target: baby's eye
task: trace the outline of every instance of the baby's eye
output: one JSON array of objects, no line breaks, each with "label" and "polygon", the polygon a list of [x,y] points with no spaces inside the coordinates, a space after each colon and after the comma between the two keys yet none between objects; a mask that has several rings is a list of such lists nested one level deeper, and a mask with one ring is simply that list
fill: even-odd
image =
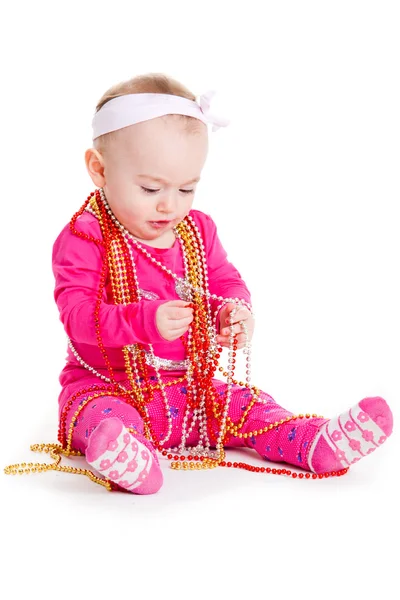
[{"label": "baby's eye", "polygon": [[[153,194],[161,190],[157,189],[154,189],[148,188],[141,186],[141,188],[145,193],[149,194]],[[183,189],[180,190],[180,191],[185,194],[190,194],[194,193],[194,189],[187,190]]]},{"label": "baby's eye", "polygon": [[142,186],[141,185],[141,189],[146,193],[151,194],[159,191],[158,189],[154,189],[146,188]]}]

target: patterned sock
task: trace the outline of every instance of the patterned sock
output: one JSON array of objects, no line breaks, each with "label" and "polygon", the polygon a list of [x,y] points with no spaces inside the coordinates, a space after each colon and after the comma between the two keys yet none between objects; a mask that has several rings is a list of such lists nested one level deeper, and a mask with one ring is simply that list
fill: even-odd
[{"label": "patterned sock", "polygon": [[150,448],[149,442],[140,441],[141,436],[133,436],[118,417],[111,417],[101,421],[94,431],[90,435],[85,453],[87,462],[103,476],[129,491],[138,494],[153,494],[159,490],[163,482],[163,475],[155,451]]},{"label": "patterned sock", "polygon": [[323,424],[319,429],[310,447],[308,458],[308,463],[310,470],[316,473],[322,473],[336,471],[348,467],[376,449],[391,435],[393,426],[393,415],[385,400],[379,396],[364,399],[347,411]]}]

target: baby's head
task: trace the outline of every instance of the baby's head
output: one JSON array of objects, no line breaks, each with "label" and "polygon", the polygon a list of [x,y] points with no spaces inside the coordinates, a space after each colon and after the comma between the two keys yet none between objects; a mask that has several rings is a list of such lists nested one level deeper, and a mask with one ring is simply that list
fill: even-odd
[{"label": "baby's head", "polygon": [[[197,184],[206,160],[208,149],[208,134],[207,125],[197,118],[178,114],[172,114],[146,120],[100,136],[95,139],[93,145],[85,154],[86,167],[94,184],[103,188],[108,202],[117,219],[138,239],[146,243],[162,237],[166,244],[174,237],[172,229],[190,212]],[[150,74],[137,77],[112,87],[103,95],[96,108],[98,112],[110,99],[127,94],[144,93],[172,94],[195,101],[195,96],[176,80],[161,74]]]}]

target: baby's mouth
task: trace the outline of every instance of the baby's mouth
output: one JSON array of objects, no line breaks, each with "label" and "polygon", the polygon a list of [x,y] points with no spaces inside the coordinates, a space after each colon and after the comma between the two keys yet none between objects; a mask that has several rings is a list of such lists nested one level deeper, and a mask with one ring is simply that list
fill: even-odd
[{"label": "baby's mouth", "polygon": [[159,228],[167,226],[171,221],[167,220],[160,220],[156,221],[149,221],[150,225],[154,227]]}]

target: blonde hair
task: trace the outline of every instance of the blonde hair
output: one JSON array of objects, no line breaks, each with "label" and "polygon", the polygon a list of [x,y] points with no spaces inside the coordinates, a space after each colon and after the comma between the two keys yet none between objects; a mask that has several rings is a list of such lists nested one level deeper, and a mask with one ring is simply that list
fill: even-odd
[{"label": "blonde hair", "polygon": [[[197,97],[187,88],[177,80],[171,77],[161,73],[150,73],[139,75],[114,85],[107,90],[100,99],[96,107],[96,113],[110,100],[117,97],[128,94],[143,93],[155,93],[177,95],[194,101]],[[94,140],[93,145],[98,151],[104,154],[109,146],[118,137],[120,129],[100,136]],[[167,118],[175,118],[182,122],[186,127],[187,131],[195,133],[199,130],[200,121],[196,118],[184,115],[167,115]]]}]

